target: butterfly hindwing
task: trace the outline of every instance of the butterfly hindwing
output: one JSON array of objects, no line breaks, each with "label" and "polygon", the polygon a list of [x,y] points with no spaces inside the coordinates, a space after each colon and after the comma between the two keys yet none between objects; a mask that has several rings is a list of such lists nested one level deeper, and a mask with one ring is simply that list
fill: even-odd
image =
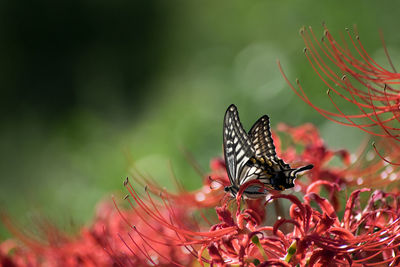
[{"label": "butterfly hindwing", "polygon": [[250,136],[252,144],[255,150],[257,157],[261,157],[265,156],[268,157],[272,157],[276,156],[275,147],[273,143],[272,134],[271,136],[269,117],[266,115],[264,115],[253,125],[248,135]]},{"label": "butterfly hindwing", "polygon": [[275,171],[280,171],[290,169],[290,166],[277,157],[275,145],[274,145],[270,128],[270,123],[268,115],[264,115],[253,125],[248,135],[251,139],[252,145],[255,150],[256,159],[257,158],[262,160]]},{"label": "butterfly hindwing", "polygon": [[254,157],[255,151],[247,134],[244,130],[240,121],[239,118],[237,109],[235,105],[231,105],[227,110],[224,118],[223,137],[224,151],[225,161],[227,168],[229,178],[232,185],[240,186],[240,177],[243,171],[246,164],[253,155]]}]

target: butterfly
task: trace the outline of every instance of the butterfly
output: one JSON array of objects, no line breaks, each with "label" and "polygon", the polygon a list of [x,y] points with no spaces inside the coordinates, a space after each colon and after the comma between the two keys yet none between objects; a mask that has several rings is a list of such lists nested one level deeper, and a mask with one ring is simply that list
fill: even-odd
[{"label": "butterfly", "polygon": [[298,168],[293,169],[281,159],[277,157],[270,129],[269,117],[266,114],[257,120],[248,133],[246,133],[240,121],[236,106],[232,104],[228,108],[225,114],[223,129],[223,144],[226,167],[231,186],[225,187],[225,192],[230,192],[233,197],[235,197],[241,186],[245,183],[256,179],[264,185],[252,184],[243,191],[243,197],[255,199],[266,195],[270,189],[282,191],[295,186],[293,182],[298,173],[313,168],[313,164]]}]

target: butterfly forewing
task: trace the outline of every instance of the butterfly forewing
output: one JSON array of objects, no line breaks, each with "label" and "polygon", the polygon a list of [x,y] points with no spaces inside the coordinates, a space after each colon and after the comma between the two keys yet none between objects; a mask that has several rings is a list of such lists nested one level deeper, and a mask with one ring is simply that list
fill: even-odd
[{"label": "butterfly forewing", "polygon": [[240,186],[240,176],[243,176],[244,167],[251,157],[253,157],[255,153],[254,149],[246,132],[245,132],[239,119],[238,112],[236,106],[231,105],[226,112],[224,120],[224,131],[223,135],[224,139],[224,154],[229,178],[232,185]]}]

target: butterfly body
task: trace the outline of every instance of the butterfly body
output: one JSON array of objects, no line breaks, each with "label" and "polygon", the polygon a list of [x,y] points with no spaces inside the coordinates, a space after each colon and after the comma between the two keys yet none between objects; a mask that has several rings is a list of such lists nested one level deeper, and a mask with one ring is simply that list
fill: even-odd
[{"label": "butterfly body", "polygon": [[225,188],[225,192],[229,192],[235,197],[242,185],[253,180],[257,180],[261,183],[255,183],[246,187],[243,192],[243,196],[247,198],[258,198],[266,195],[270,189],[282,191],[294,186],[294,181],[297,173],[306,170],[310,169],[314,166],[310,165],[301,168],[293,169],[281,159],[277,157],[270,130],[269,119],[267,115],[262,116],[253,126],[247,134],[243,128],[239,118],[237,109],[235,105],[231,105],[225,113],[223,134],[224,154],[228,175],[231,185]]}]

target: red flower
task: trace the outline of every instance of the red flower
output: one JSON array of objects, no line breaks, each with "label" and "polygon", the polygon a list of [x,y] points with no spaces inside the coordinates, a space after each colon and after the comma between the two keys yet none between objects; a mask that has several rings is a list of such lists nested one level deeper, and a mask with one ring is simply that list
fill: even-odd
[{"label": "red flower", "polygon": [[[399,128],[394,127],[390,124],[399,120],[400,91],[395,88],[395,85],[399,83],[400,78],[400,74],[396,72],[392,64],[389,56],[387,57],[393,70],[387,70],[375,62],[369,55],[364,48],[357,33],[355,40],[347,29],[347,35],[353,48],[353,52],[344,42],[341,46],[333,37],[325,25],[324,36],[319,42],[311,28],[307,32],[304,28],[300,32],[306,45],[305,54],[310,64],[314,70],[328,88],[328,94],[336,110],[336,113],[314,105],[305,93],[302,87],[298,83],[298,89],[291,85],[282,71],[284,77],[298,96],[325,117],[340,124],[357,127],[370,134],[378,136],[389,137],[399,141]],[[352,114],[345,114],[339,107],[331,94],[339,97],[349,103],[356,106],[359,112]],[[364,122],[363,119],[369,119],[368,123]],[[379,127],[383,132],[378,130]],[[384,44],[385,51],[387,52]]]},{"label": "red flower", "polygon": [[[127,180],[125,184],[129,194],[127,200],[131,209],[116,208],[108,203],[100,205],[93,226],[84,229],[74,238],[61,233],[49,224],[43,226],[47,242],[40,241],[14,226],[6,216],[3,220],[8,227],[26,246],[21,245],[11,240],[0,243],[0,263],[21,266],[44,264],[55,267],[60,260],[67,266],[108,266],[113,264],[123,266],[145,266],[149,265],[168,266],[189,266],[197,261],[215,266],[241,265],[246,266],[302,266],[324,266],[328,264],[360,266],[364,264],[399,264],[400,247],[399,231],[400,195],[394,191],[390,193],[375,191],[367,202],[361,201],[359,195],[371,189],[350,189],[360,187],[356,179],[363,179],[362,185],[371,184],[377,178],[376,184],[384,185],[398,170],[375,157],[371,158],[368,153],[361,153],[357,161],[351,162],[349,153],[343,150],[334,151],[326,147],[316,128],[310,124],[294,127],[280,124],[274,138],[279,156],[295,165],[314,164],[314,169],[295,181],[303,197],[291,195],[272,195],[264,199],[242,201],[239,193],[256,181],[248,182],[241,187],[236,201],[221,201],[224,195],[222,185],[229,184],[223,159],[211,160],[211,173],[203,175],[203,187],[199,190],[187,191],[182,188],[176,193],[167,192],[150,179],[138,175],[134,177],[135,185],[148,184],[141,196]],[[338,199],[345,197],[341,188],[345,188],[350,195],[343,207]],[[342,161],[341,166],[332,167],[329,162],[335,157]],[[208,207],[213,207],[217,216],[213,216]],[[321,194],[321,187],[327,189]]]},{"label": "red flower", "polygon": [[[305,44],[305,54],[311,66],[328,89],[327,93],[333,105],[333,111],[322,108],[314,104],[307,95],[297,79],[297,89],[289,81],[278,62],[279,67],[284,78],[295,93],[304,101],[326,118],[330,120],[346,126],[356,127],[373,136],[392,139],[397,150],[400,146],[396,143],[400,140],[400,128],[395,125],[400,119],[400,91],[396,88],[400,81],[400,75],[393,66],[384,42],[383,46],[392,70],[385,69],[372,59],[363,46],[357,33],[354,39],[347,28],[346,30],[348,39],[353,49],[344,42],[340,44],[334,39],[326,26],[324,26],[324,35],[320,42],[316,37],[311,27],[307,30],[303,28],[300,32]],[[344,112],[343,103],[350,103],[358,111],[351,114]],[[383,160],[393,164],[398,165],[396,160],[385,159],[377,153]],[[395,158],[399,160],[397,153]]]},{"label": "red flower", "polygon": [[[350,153],[345,150],[340,150],[334,151],[326,147],[316,127],[309,123],[296,127],[292,127],[282,123],[277,128],[280,133],[288,135],[291,139],[287,142],[291,144],[287,149],[283,150],[280,148],[282,158],[283,158],[288,162],[300,162],[314,165],[313,169],[309,171],[309,177],[311,181],[306,184],[319,180],[326,180],[341,185],[347,183],[344,179],[345,175],[345,170],[350,166]],[[329,165],[330,161],[335,157],[340,160],[342,166],[339,168],[334,168]],[[295,184],[301,185],[304,193],[307,186],[302,182],[303,181],[299,181]],[[296,152],[296,146],[302,146],[302,150],[300,153]]]},{"label": "red flower", "polygon": [[[153,225],[161,225],[166,228],[158,239],[152,238],[148,228],[134,228],[138,236],[145,240],[148,247],[159,254],[163,251],[161,247],[179,246],[187,248],[196,255],[200,263],[204,262],[217,266],[225,266],[231,264],[237,264],[245,266],[254,266],[259,263],[263,266],[294,266],[298,264],[305,266],[307,262],[310,266],[325,266],[329,263],[343,266],[352,264],[355,266],[365,264],[397,264],[400,256],[391,256],[397,255],[400,247],[400,235],[398,231],[400,227],[400,195],[378,191],[373,194],[363,210],[359,202],[359,194],[370,189],[360,189],[353,192],[347,201],[342,219],[339,218],[333,205],[326,199],[316,193],[316,185],[322,182],[318,181],[309,186],[303,201],[292,195],[272,195],[265,204],[281,199],[288,199],[292,204],[290,211],[290,218],[277,218],[273,225],[266,225],[263,218],[255,211],[250,208],[254,200],[246,200],[246,208],[242,209],[239,204],[233,207],[236,211],[234,216],[227,204],[216,208],[219,222],[212,224],[209,230],[193,231],[193,228],[183,226],[175,217],[175,206],[165,206],[171,215],[163,216],[159,208],[151,209],[152,204],[147,204],[141,200],[128,182],[128,190],[138,206],[132,205],[138,215],[144,212],[153,219],[146,222],[151,229],[149,222],[153,221]],[[312,207],[311,202],[315,202],[319,208]],[[324,183],[333,188],[337,188],[334,184]],[[259,201],[257,206],[265,206]],[[204,225],[199,225],[200,229],[205,229]],[[144,256],[148,256],[146,252],[141,251]],[[284,224],[293,226],[284,228]],[[179,264],[169,259],[170,263]],[[154,203],[150,198],[148,203]]]}]

